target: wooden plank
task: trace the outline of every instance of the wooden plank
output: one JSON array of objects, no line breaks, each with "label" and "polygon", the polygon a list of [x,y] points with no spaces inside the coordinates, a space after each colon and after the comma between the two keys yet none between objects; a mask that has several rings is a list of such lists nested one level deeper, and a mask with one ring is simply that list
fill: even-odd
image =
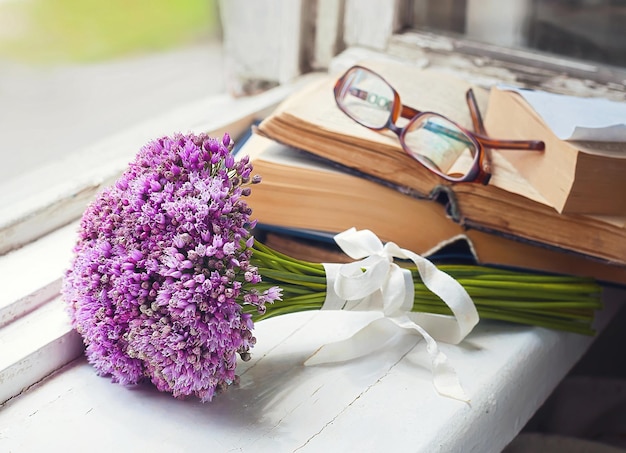
[{"label": "wooden plank", "polygon": [[346,0],[346,4],[344,24],[344,38],[347,46],[361,46],[381,50],[385,50],[393,33],[401,29],[410,18],[409,9],[410,3],[406,0]]},{"label": "wooden plank", "polygon": [[414,30],[405,33],[393,35],[388,46],[388,53],[393,56],[433,67],[459,75],[481,85],[487,86],[502,83],[585,97],[600,97],[621,101],[626,101],[626,70],[534,51],[515,49],[469,40]]},{"label": "wooden plank", "polygon": [[233,95],[250,94],[277,84],[285,83],[294,79],[301,73],[301,67],[303,44],[304,24],[309,24],[304,18],[304,12],[308,10],[309,2],[305,3],[301,0],[257,0],[252,2],[245,0],[220,0],[219,4],[223,31],[223,45],[225,54],[228,88]]},{"label": "wooden plank", "polygon": [[13,397],[63,366],[80,355],[83,350],[82,342],[79,336],[71,327],[65,306],[60,298],[61,278],[70,261],[73,245],[76,241],[77,221],[48,235],[33,243],[0,257],[0,273],[3,283],[3,290],[0,294],[0,404]]},{"label": "wooden plank", "polygon": [[345,0],[317,0],[317,5],[315,19],[315,38],[311,64],[313,68],[327,68],[333,57],[343,49],[343,29],[345,6]]},{"label": "wooden plank", "polygon": [[82,340],[77,332],[71,327],[65,307],[59,296],[52,301],[7,326],[0,329],[0,349],[2,353],[0,357],[0,405],[24,391],[82,354],[83,350]]},{"label": "wooden plank", "polygon": [[48,302],[58,295],[61,284],[61,278],[71,259],[72,249],[76,236],[78,222],[74,222],[47,235],[34,243],[25,246],[5,255],[0,256],[0,274],[4,283],[0,295],[0,329]]}]

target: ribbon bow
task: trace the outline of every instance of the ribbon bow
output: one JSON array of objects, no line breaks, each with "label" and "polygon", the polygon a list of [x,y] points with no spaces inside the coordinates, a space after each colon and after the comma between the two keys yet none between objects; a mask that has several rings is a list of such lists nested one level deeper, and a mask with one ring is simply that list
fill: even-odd
[{"label": "ribbon bow", "polygon": [[[369,310],[381,311],[384,316],[373,321],[351,337],[345,340],[325,345],[306,361],[304,365],[311,365],[349,360],[366,354],[383,346],[398,330],[418,333],[424,338],[431,361],[434,385],[440,394],[467,401],[455,371],[438,347],[436,340],[454,344],[460,343],[478,322],[479,318],[474,303],[463,287],[459,283],[428,260],[391,242],[384,244],[372,231],[351,228],[335,236],[335,241],[346,254],[359,261],[346,264],[324,264],[327,278],[327,296],[322,309]],[[442,299],[451,309],[453,316],[413,312],[414,285],[410,271],[394,264],[394,258],[409,259],[416,265],[421,278],[427,288]]]}]

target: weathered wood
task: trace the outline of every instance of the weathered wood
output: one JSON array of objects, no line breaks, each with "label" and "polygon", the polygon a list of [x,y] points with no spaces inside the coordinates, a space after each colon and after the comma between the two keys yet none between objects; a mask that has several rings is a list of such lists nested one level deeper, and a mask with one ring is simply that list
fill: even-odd
[{"label": "weathered wood", "polygon": [[78,227],[78,222],[74,222],[36,241],[10,253],[0,256],[0,273],[4,284],[0,293],[0,405],[6,400],[13,397],[79,356],[83,350],[82,340],[70,324],[65,305],[60,298],[61,279],[70,261]]},{"label": "weathered wood", "polygon": [[308,23],[303,15],[312,4],[301,0],[221,0],[219,4],[223,31],[223,43],[225,55],[228,89],[235,95],[249,94],[279,84],[292,80],[301,73],[301,63],[303,56],[303,24]]},{"label": "weathered wood", "polygon": [[311,53],[312,57],[311,64],[312,68],[327,68],[332,58],[343,49],[343,28],[345,8],[345,0],[317,0],[317,6],[315,14],[315,21],[314,46]]},{"label": "weathered wood", "polygon": [[393,33],[398,31],[406,24],[410,17],[409,10],[410,3],[406,0],[347,0],[346,4],[344,25],[345,30],[343,35],[347,46],[361,46],[381,50],[386,48]]},{"label": "weathered wood", "polygon": [[622,101],[626,100],[626,70],[557,56],[535,51],[520,50],[476,42],[463,37],[454,37],[419,31],[411,31],[405,33],[393,35],[387,48],[388,54],[410,61],[427,62],[428,66],[456,73],[479,84],[490,85],[501,83],[513,84],[519,86],[546,90],[552,92],[588,97],[601,97]]}]

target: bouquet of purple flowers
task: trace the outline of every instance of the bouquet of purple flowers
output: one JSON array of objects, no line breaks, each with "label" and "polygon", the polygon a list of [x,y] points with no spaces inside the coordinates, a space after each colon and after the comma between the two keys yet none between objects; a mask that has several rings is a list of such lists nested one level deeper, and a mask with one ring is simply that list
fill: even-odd
[{"label": "bouquet of purple flowers", "polygon": [[264,314],[266,304],[280,298],[280,288],[273,287],[260,292],[253,287],[262,279],[256,267],[251,264],[252,244],[250,210],[242,198],[251,191],[248,185],[257,181],[251,176],[252,169],[246,158],[236,161],[231,152],[231,140],[227,134],[221,141],[202,135],[178,135],[153,141],[141,149],[127,170],[113,186],[103,191],[83,215],[74,259],[64,281],[63,290],[75,327],[85,340],[87,356],[99,373],[112,376],[114,381],[124,384],[135,383],[149,377],[159,390],[171,392],[175,396],[195,395],[204,400],[211,400],[216,389],[235,381],[236,353],[246,358],[255,341],[251,314],[240,309],[245,304]]},{"label": "bouquet of purple flowers", "polygon": [[[156,139],[142,148],[117,183],[103,191],[87,208],[82,218],[72,263],[65,277],[62,290],[74,326],[84,339],[87,358],[99,373],[125,385],[149,380],[160,390],[178,397],[195,396],[207,402],[219,391],[236,381],[237,356],[247,361],[256,340],[252,333],[255,321],[283,313],[324,308],[329,298],[329,266],[296,260],[254,242],[251,232],[255,225],[245,198],[259,178],[252,175],[252,166],[246,156],[236,160],[232,153],[233,142],[227,134],[220,140],[201,134],[178,135]],[[566,277],[540,276],[468,266],[449,269],[447,275],[422,258],[396,247],[389,254],[375,262],[364,260],[351,267],[347,287],[363,288],[359,279],[371,266],[374,271],[392,265],[393,257],[410,258],[416,266],[401,269],[394,264],[392,275],[383,285],[381,310],[399,325],[420,330],[411,314],[448,318],[453,315],[467,319],[453,341],[460,342],[478,320],[474,303],[482,317],[508,320],[588,333],[594,309],[599,306],[599,287],[591,280]],[[452,291],[465,305],[443,302]],[[341,296],[342,301],[371,297],[366,292],[352,297]],[[440,280],[428,283],[432,273]],[[539,295],[531,288],[542,285]]]}]

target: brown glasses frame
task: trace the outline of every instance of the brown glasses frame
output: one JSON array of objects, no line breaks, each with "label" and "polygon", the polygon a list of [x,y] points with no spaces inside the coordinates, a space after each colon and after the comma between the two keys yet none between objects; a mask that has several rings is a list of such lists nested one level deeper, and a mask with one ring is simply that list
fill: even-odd
[{"label": "brown glasses frame", "polygon": [[[363,66],[355,65],[348,69],[336,82],[334,88],[335,101],[340,109],[349,117],[356,122],[370,129],[378,131],[389,130],[396,134],[404,151],[427,168],[446,180],[453,182],[479,182],[487,184],[491,176],[491,163],[486,148],[494,148],[516,150],[544,151],[545,147],[544,142],[539,140],[508,140],[494,139],[487,136],[482,117],[472,89],[467,90],[466,101],[471,115],[473,126],[476,132],[469,131],[446,116],[433,112],[421,111],[409,106],[402,104],[399,94],[388,81],[375,72]],[[422,119],[425,115],[439,117],[453,124],[467,135],[467,139],[475,146],[477,151],[470,171],[461,177],[454,177],[438,171],[419,159],[419,155],[411,153],[405,142],[405,136],[415,122]],[[369,126],[351,115],[344,107],[340,99],[341,90],[347,77],[356,70],[365,71],[377,77],[387,84],[393,94],[393,100],[387,100],[383,106],[379,101],[379,106],[390,111],[386,124],[378,128]],[[361,90],[357,90],[350,94],[366,100],[371,93]],[[397,126],[396,122],[400,117],[410,120],[404,127]]]}]

